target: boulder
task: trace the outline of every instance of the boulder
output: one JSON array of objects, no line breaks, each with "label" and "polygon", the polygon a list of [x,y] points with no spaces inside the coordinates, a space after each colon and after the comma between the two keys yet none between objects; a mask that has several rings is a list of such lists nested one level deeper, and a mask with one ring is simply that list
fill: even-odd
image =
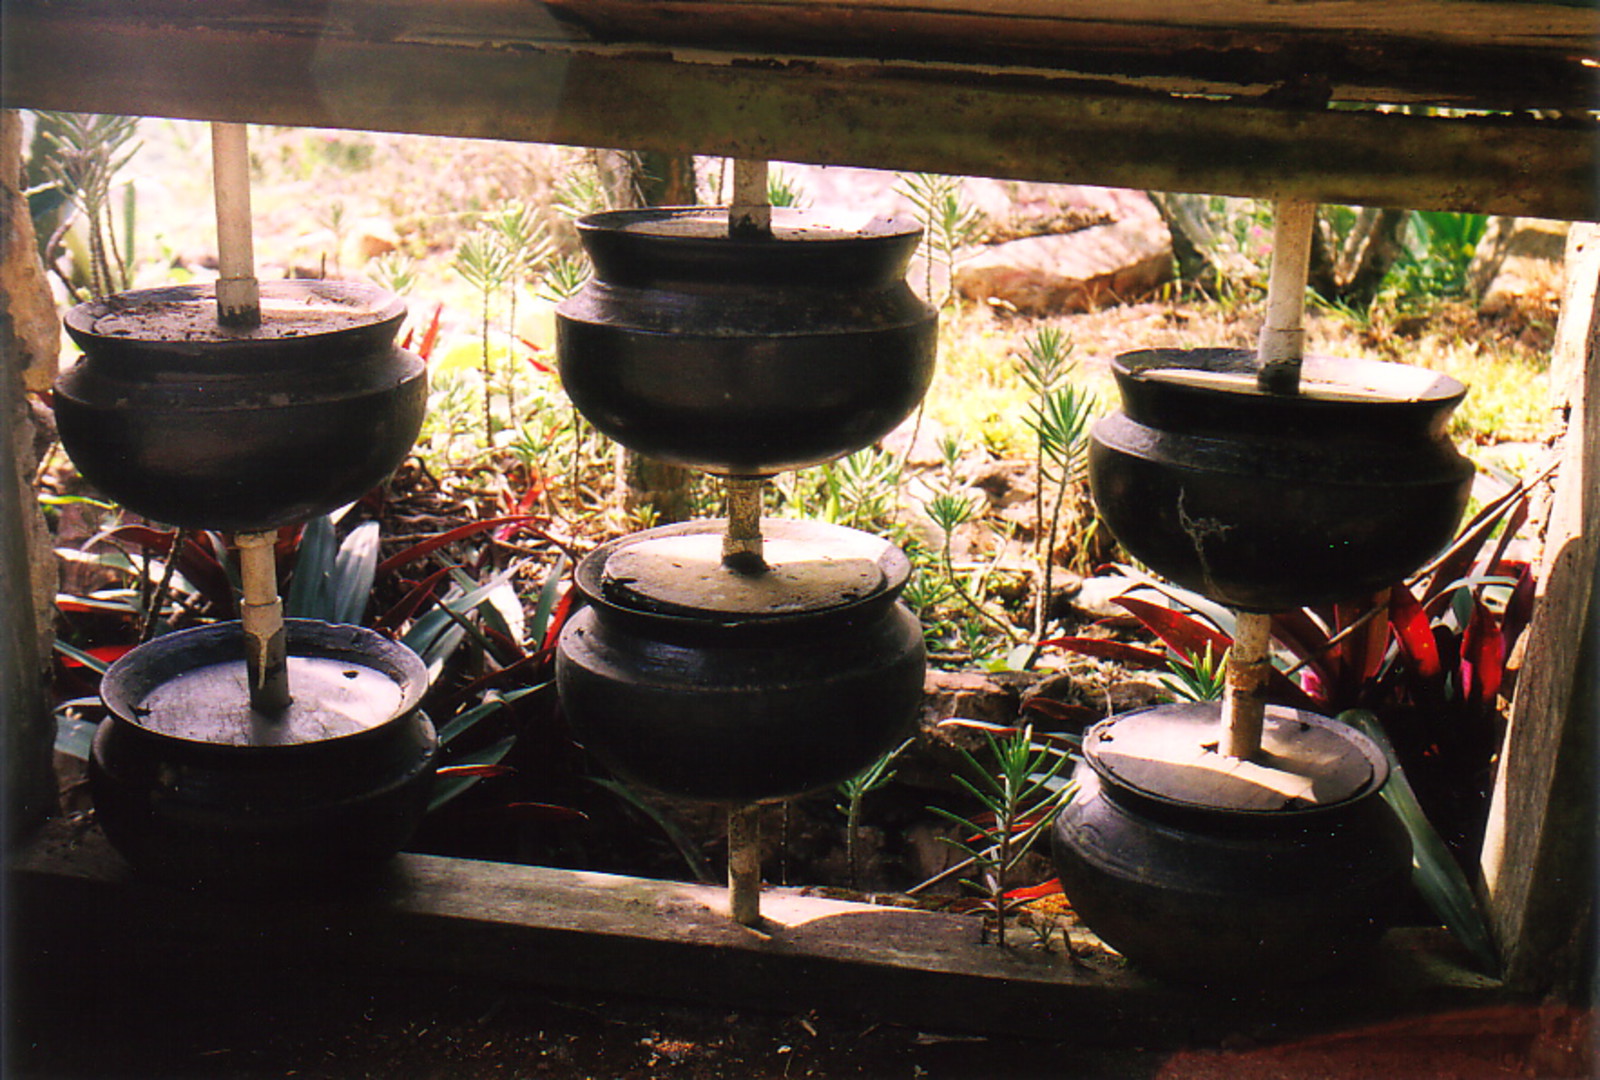
[{"label": "boulder", "polygon": [[1027,315],[1044,316],[1085,312],[1146,296],[1172,278],[1171,238],[1163,223],[1142,219],[1130,219],[1059,235],[1037,236],[994,245],[958,264],[955,275],[955,290],[967,300],[1001,305]]}]

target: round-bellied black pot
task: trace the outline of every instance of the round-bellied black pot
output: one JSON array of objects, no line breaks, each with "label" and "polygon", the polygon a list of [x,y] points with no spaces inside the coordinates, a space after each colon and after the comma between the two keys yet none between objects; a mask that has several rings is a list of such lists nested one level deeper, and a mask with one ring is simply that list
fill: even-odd
[{"label": "round-bellied black pot", "polygon": [[[358,878],[374,869],[405,845],[426,809],[433,784],[437,740],[432,724],[417,706],[427,686],[427,669],[413,651],[364,628],[293,619],[285,621],[293,693],[298,661],[318,662],[331,679],[383,688],[375,702],[354,701],[330,710],[327,702],[292,705],[286,719],[251,716],[243,680],[243,639],[237,621],[167,634],[128,653],[107,670],[100,692],[111,714],[95,732],[89,771],[97,818],[115,847],[140,871],[181,884],[237,889],[293,889]],[[173,689],[185,679],[197,681],[181,694]],[[315,689],[301,679],[301,696]]]},{"label": "round-bellied black pot", "polygon": [[1371,959],[1377,942],[1404,898],[1411,874],[1411,845],[1404,826],[1379,794],[1389,774],[1381,751],[1365,736],[1334,720],[1297,710],[1270,710],[1266,739],[1308,733],[1342,743],[1346,769],[1355,769],[1347,795],[1322,804],[1261,788],[1255,808],[1244,809],[1204,794],[1204,782],[1182,795],[1190,780],[1177,774],[1145,773],[1110,759],[1121,725],[1155,717],[1194,732],[1180,737],[1184,758],[1214,758],[1217,707],[1191,704],[1141,710],[1102,722],[1086,732],[1075,795],[1060,814],[1052,834],[1053,855],[1064,893],[1086,925],[1138,968],[1158,977],[1223,989],[1284,985],[1324,978]]},{"label": "round-bellied black pot", "polygon": [[237,332],[216,326],[213,286],[176,286],[117,294],[76,306],[65,316],[66,329],[84,356],[57,380],[53,403],[63,446],[82,475],[108,496],[150,520],[191,528],[254,532],[297,522],[354,501],[384,479],[408,454],[421,427],[428,383],[422,360],[392,344],[406,308],[390,294],[363,282],[277,281],[262,283],[262,326]]},{"label": "round-bellied black pot", "polygon": [[815,465],[856,451],[893,430],[920,402],[932,377],[938,314],[914,295],[903,278],[922,231],[907,220],[863,217],[858,221],[808,211],[773,209],[770,237],[729,237],[726,209],[691,207],[607,212],[582,218],[577,227],[596,272],[584,289],[560,305],[557,317],[559,365],[563,385],[579,411],[609,437],[650,457],[720,474],[758,476]]},{"label": "round-bellied black pot", "polygon": [[[741,803],[788,798],[831,785],[854,775],[911,733],[922,698],[925,656],[920,623],[898,598],[910,569],[903,554],[890,544],[875,542],[882,579],[862,594],[756,614],[701,610],[640,600],[606,577],[607,562],[640,541],[721,533],[722,521],[699,521],[646,531],[601,546],[580,564],[575,581],[585,603],[562,630],[557,657],[558,690],[575,735],[611,769],[631,781],[671,795],[707,801]],[[769,541],[789,537],[826,541],[854,531],[813,523],[765,521],[762,530]]]},{"label": "round-bellied black pot", "polygon": [[1449,541],[1465,508],[1474,471],[1446,434],[1449,416],[1466,391],[1458,381],[1424,369],[1373,361],[1306,358],[1300,394],[1267,394],[1254,388],[1255,353],[1239,349],[1154,349],[1120,355],[1112,364],[1123,406],[1092,429],[1088,471],[1098,513],[1124,548],[1162,576],[1228,605],[1248,611],[1276,611],[1370,594],[1414,572]]}]

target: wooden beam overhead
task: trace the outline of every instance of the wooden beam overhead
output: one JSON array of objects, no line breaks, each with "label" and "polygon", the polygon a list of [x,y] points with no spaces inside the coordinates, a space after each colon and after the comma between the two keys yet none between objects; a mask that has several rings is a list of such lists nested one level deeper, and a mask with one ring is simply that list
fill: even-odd
[{"label": "wooden beam overhead", "polygon": [[[1600,142],[1593,116],[1574,107],[1592,88],[1595,10],[1556,3],[1269,4],[1261,0],[1218,0],[1176,19],[1144,4],[1005,2],[950,4],[884,0],[832,3],[774,0],[629,3],[622,0],[344,0],[337,4],[272,0],[6,0],[0,95],[15,107],[390,131],[655,150],[1342,203],[1483,211],[1575,219],[1600,218],[1596,179]],[[1505,104],[1506,115],[1412,115],[1370,107],[1381,90],[1400,102]],[[1324,37],[1333,56],[1362,57],[1374,73],[1352,108],[1333,95],[1350,73],[1315,64]],[[1486,17],[1480,36],[1469,34],[1466,8]],[[1377,29],[1352,32],[1359,15]]]}]

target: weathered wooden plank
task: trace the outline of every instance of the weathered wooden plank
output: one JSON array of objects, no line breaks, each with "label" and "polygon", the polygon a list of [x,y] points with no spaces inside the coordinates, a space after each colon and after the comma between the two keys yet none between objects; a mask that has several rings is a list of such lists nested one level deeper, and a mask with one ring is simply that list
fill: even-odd
[{"label": "weathered wooden plank", "polygon": [[83,26],[106,21],[176,33],[227,31],[494,50],[626,44],[659,49],[685,47],[726,53],[733,61],[802,62],[814,58],[851,58],[1047,73],[1101,84],[1102,91],[1139,86],[1171,93],[1261,97],[1310,108],[1332,101],[1506,110],[1587,110],[1592,99],[1594,42],[1600,23],[1594,10],[1544,2],[1509,5],[1456,0],[1413,0],[1407,3],[1276,3],[1242,0],[1206,5],[1077,3],[923,4],[909,0],[664,0],[456,0],[365,0],[337,5],[265,3],[261,0],[148,0],[134,7],[120,0],[80,0],[68,6],[45,0],[10,0],[7,16],[52,19]]},{"label": "weathered wooden plank", "polygon": [[1021,0],[998,2],[899,0],[549,0],[548,9],[596,40],[687,44],[726,50],[746,49],[943,62],[958,60],[1161,84],[1175,92],[1298,95],[1309,101],[1358,101],[1496,108],[1587,108],[1592,98],[1593,71],[1583,65],[1600,33],[1600,13],[1575,5],[1479,3],[1468,0],[1420,0],[1384,5],[1340,2],[1223,0],[1191,5],[1152,0],[1132,2]]},{"label": "weathered wooden plank", "polygon": [[303,968],[405,970],[779,1009],[821,1008],[955,1030],[1034,1034],[1057,1025],[1088,1043],[1184,1042],[1197,1032],[1248,1028],[1259,1035],[1291,1035],[1407,1014],[1477,1006],[1502,997],[1497,983],[1459,968],[1448,945],[1428,931],[1392,934],[1373,978],[1282,994],[1236,996],[1150,983],[1100,954],[1081,963],[1023,945],[1006,951],[978,943],[978,919],[818,898],[789,889],[768,889],[762,900],[767,923],[757,932],[730,921],[723,889],[609,875],[412,855],[400,856],[381,889],[339,900],[230,901],[159,889],[130,878],[98,833],[56,823],[14,862],[9,895],[19,943],[56,963],[89,962],[131,966],[149,978],[192,964],[220,965],[241,979]]},{"label": "weathered wooden plank", "polygon": [[1573,229],[1568,248],[1568,281],[1552,367],[1558,410],[1566,419],[1560,470],[1539,572],[1538,606],[1530,626],[1491,809],[1482,866],[1494,928],[1501,943],[1508,982],[1530,988],[1578,991],[1592,980],[1596,809],[1596,726],[1600,721],[1600,304],[1600,227],[1582,226]]},{"label": "weathered wooden plank", "polygon": [[[1480,211],[1562,218],[1600,218],[1595,172],[1600,136],[1589,120],[1438,118],[1351,111],[1308,111],[1151,93],[1105,93],[1078,81],[1033,73],[843,59],[793,59],[553,42],[498,47],[391,40],[356,17],[388,11],[390,0],[351,0],[320,34],[295,5],[290,23],[277,27],[258,0],[231,0],[230,9],[254,12],[248,30],[175,23],[171,0],[139,6],[140,18],[108,18],[93,0],[58,8],[41,0],[7,0],[6,59],[0,89],[15,106],[437,134],[697,153],[1328,202]],[[475,0],[462,10],[504,14],[498,0]]]}]

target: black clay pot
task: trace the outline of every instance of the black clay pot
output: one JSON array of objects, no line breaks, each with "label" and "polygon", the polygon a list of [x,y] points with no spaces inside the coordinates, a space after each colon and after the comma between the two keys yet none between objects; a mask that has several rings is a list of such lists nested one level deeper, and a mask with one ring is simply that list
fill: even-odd
[{"label": "black clay pot", "polygon": [[898,548],[852,530],[812,523],[767,520],[761,526],[769,548],[825,549],[861,571],[836,577],[825,559],[799,558],[775,565],[772,579],[752,585],[718,569],[714,558],[668,556],[669,586],[658,592],[622,566],[639,553],[686,540],[715,553],[723,522],[701,521],[650,530],[603,545],[579,564],[575,583],[587,605],[570,619],[560,638],[556,671],[561,702],[577,737],[618,775],[664,793],[699,800],[740,803],[788,798],[848,779],[910,734],[921,703],[925,665],[921,624],[897,598],[910,569]]},{"label": "black clay pot", "polygon": [[[1371,960],[1376,943],[1403,899],[1410,879],[1411,849],[1406,830],[1379,794],[1388,773],[1382,754],[1365,736],[1333,720],[1296,710],[1269,709],[1265,744],[1269,752],[1308,738],[1317,744],[1312,757],[1343,757],[1342,775],[1321,778],[1322,803],[1238,778],[1218,786],[1205,770],[1216,755],[1217,706],[1174,705],[1139,711],[1100,723],[1086,734],[1077,792],[1056,821],[1052,848],[1063,891],[1087,926],[1144,972],[1160,977],[1222,989],[1273,986],[1320,979]],[[1185,762],[1178,768],[1139,757],[1152,730],[1175,749],[1155,755]]]},{"label": "black clay pot", "polygon": [[426,405],[427,383],[423,361],[392,343],[406,310],[392,295],[367,284],[332,281],[263,282],[261,327],[237,332],[217,328],[213,286],[178,286],[118,294],[74,307],[65,318],[66,329],[85,355],[56,382],[55,411],[63,446],[83,476],[111,498],[149,519],[190,528],[253,532],[303,520],[360,498],[404,461],[418,434]]},{"label": "black clay pot", "polygon": [[233,889],[315,888],[330,881],[352,879],[372,870],[404,846],[420,820],[432,791],[437,742],[433,727],[417,706],[427,685],[427,670],[414,652],[366,629],[304,620],[286,621],[293,704],[282,717],[267,719],[251,713],[244,685],[243,643],[239,623],[225,623],[168,634],[141,646],[114,663],[103,678],[101,695],[112,714],[97,731],[89,764],[97,820],[117,849],[140,871],[175,882]]},{"label": "black clay pot", "polygon": [[1255,355],[1240,349],[1161,350],[1123,354],[1113,364],[1123,409],[1094,426],[1089,455],[1090,480],[1097,510],[1119,542],[1137,559],[1178,584],[1245,611],[1275,611],[1361,596],[1388,586],[1422,565],[1451,539],[1468,499],[1474,469],[1447,438],[1447,421],[1466,389],[1454,379],[1420,368],[1362,360],[1305,359],[1301,395],[1264,394],[1254,388]]},{"label": "black clay pot", "polygon": [[921,401],[932,376],[937,314],[913,295],[903,276],[922,232],[913,222],[878,218],[853,221],[806,211],[774,209],[771,238],[728,237],[726,209],[696,208],[614,211],[580,219],[579,234],[596,270],[588,286],[557,308],[560,378],[576,407],[603,433],[641,454],[715,473],[757,476],[809,466],[854,452],[893,430]]}]

